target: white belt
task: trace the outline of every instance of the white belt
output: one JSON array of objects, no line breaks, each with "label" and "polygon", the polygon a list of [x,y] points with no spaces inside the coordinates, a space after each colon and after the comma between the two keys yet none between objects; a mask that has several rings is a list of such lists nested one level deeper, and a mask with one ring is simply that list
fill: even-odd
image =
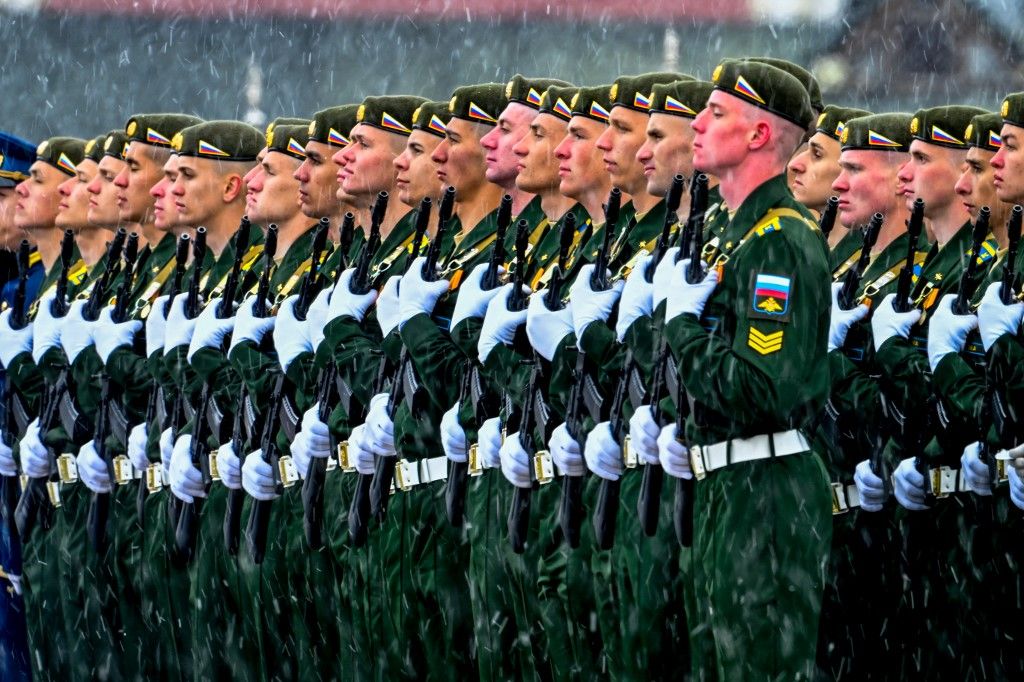
[{"label": "white belt", "polygon": [[846,485],[835,482],[831,483],[832,493],[832,511],[834,515],[843,514],[851,509],[860,507],[859,492],[855,484]]},{"label": "white belt", "polygon": [[447,457],[441,456],[433,458],[420,460],[413,462],[403,459],[398,460],[395,466],[394,490],[407,491],[417,486],[447,479],[448,474]]},{"label": "white belt", "polygon": [[759,435],[746,439],[733,439],[705,446],[694,445],[690,450],[691,467],[697,480],[701,480],[710,472],[730,465],[772,458],[773,454],[772,446],[774,443],[774,457],[781,457],[808,451],[810,447],[805,437],[796,429],[790,431]]}]

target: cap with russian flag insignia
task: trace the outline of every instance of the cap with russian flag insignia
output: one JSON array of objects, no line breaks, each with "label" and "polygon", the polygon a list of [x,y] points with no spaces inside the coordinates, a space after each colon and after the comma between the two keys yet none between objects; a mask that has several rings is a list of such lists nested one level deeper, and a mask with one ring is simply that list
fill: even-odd
[{"label": "cap with russian flag insignia", "polygon": [[825,107],[822,98],[820,85],[815,77],[806,69],[790,61],[783,59],[764,57],[747,57],[746,61],[758,62],[772,66],[782,70],[795,77],[806,89],[810,99],[811,107],[816,114],[824,111]]},{"label": "cap with russian flag insignia", "polygon": [[652,92],[651,113],[669,114],[694,119],[705,106],[714,86],[711,82],[698,80],[681,80],[676,82],[658,84],[654,85]]},{"label": "cap with russian flag insignia", "polygon": [[29,168],[36,159],[36,145],[14,135],[4,132],[0,132],[0,188],[13,186],[29,177]]},{"label": "cap with russian flag insignia", "polygon": [[725,59],[717,66],[712,77],[715,88],[755,106],[781,117],[805,129],[815,120],[815,113],[812,109],[808,92],[802,83],[794,76],[782,69],[760,61]]},{"label": "cap with russian flag insignia", "polygon": [[426,102],[414,111],[412,129],[419,130],[444,138],[446,132],[446,126],[450,118],[447,102]]},{"label": "cap with russian flag insignia", "polygon": [[173,139],[175,150],[179,155],[227,161],[254,161],[265,145],[265,136],[262,132],[250,125],[240,121],[228,120],[216,120],[201,123],[184,129]]},{"label": "cap with russian flag insignia", "polygon": [[185,114],[167,113],[158,113],[156,114],[137,114],[128,119],[125,128],[125,132],[129,142],[139,142],[160,147],[170,148],[175,135],[183,129],[204,122],[201,118]]},{"label": "cap with russian flag insignia", "polygon": [[536,110],[540,108],[544,91],[553,86],[566,87],[572,86],[568,82],[557,79],[545,78],[529,78],[516,74],[506,85],[505,96],[509,104],[513,102],[528,106]]},{"label": "cap with russian flag insignia", "polygon": [[969,146],[976,147],[994,152],[998,152],[1002,145],[1001,137],[1002,117],[997,113],[985,113],[973,117],[965,132],[964,136]]},{"label": "cap with russian flag insignia", "polygon": [[412,116],[417,108],[428,101],[424,98],[413,96],[377,96],[366,98],[357,111],[357,123],[373,126],[395,134],[407,136],[412,132]]},{"label": "cap with russian flag insignia", "polygon": [[668,72],[652,72],[635,76],[621,76],[613,82],[610,92],[611,108],[622,106],[644,113],[650,113],[652,102],[652,92],[655,85],[694,79],[690,75]]},{"label": "cap with russian flag insignia", "polygon": [[950,105],[921,109],[914,116],[910,124],[910,132],[915,139],[934,145],[958,149],[966,149],[968,145],[964,132],[974,117],[988,112],[978,107],[957,105]]},{"label": "cap with russian flag insignia", "polygon": [[846,121],[840,140],[842,150],[860,150],[908,152],[911,141],[910,124],[913,116],[906,112],[874,114],[855,118]]},{"label": "cap with russian flag insignia", "polygon": [[579,88],[570,104],[572,116],[583,116],[608,125],[610,118],[612,84]]},{"label": "cap with russian flag insignia", "polygon": [[316,112],[308,126],[308,140],[336,147],[343,147],[349,144],[349,134],[357,122],[356,118],[360,105],[355,103],[327,108]]},{"label": "cap with russian flag insignia", "polygon": [[830,104],[826,106],[818,118],[816,124],[816,131],[825,135],[837,141],[841,139],[846,122],[852,119],[870,115],[872,113],[862,109],[838,106]]},{"label": "cap with russian flag insignia", "polygon": [[268,152],[279,152],[290,156],[301,161],[306,158],[305,146],[309,139],[308,131],[309,127],[309,121],[302,121],[297,124],[279,124],[266,135]]},{"label": "cap with russian flag insignia", "polygon": [[70,137],[52,137],[40,143],[36,150],[37,160],[45,162],[51,165],[67,175],[72,176],[76,175],[76,167],[85,157],[86,140]]},{"label": "cap with russian flag insignia", "polygon": [[567,122],[571,119],[572,113],[570,103],[578,90],[575,86],[561,87],[553,87],[548,88],[543,94],[540,107],[538,108],[539,113],[545,113],[553,115]]},{"label": "cap with russian flag insignia", "polygon": [[271,134],[278,126],[287,125],[304,125],[308,127],[310,119],[295,117],[286,117],[282,116],[274,119],[266,125],[265,133],[268,138]]},{"label": "cap with russian flag insignia", "polygon": [[125,155],[129,142],[128,136],[122,130],[113,130],[105,136],[101,146],[101,154],[123,160],[125,159]]},{"label": "cap with russian flag insignia", "polygon": [[1000,112],[1004,123],[1008,123],[1015,126],[1024,128],[1024,92],[1018,92],[1007,95],[1004,99],[1001,105]]},{"label": "cap with russian flag insignia", "polygon": [[84,159],[87,159],[97,163],[102,159],[104,143],[107,137],[106,133],[91,139],[87,140],[84,149]]},{"label": "cap with russian flag insignia", "polygon": [[505,94],[507,86],[497,83],[485,83],[481,84],[459,87],[454,91],[449,103],[449,112],[453,118],[458,118],[488,125],[496,125],[498,118],[507,105],[509,101]]}]

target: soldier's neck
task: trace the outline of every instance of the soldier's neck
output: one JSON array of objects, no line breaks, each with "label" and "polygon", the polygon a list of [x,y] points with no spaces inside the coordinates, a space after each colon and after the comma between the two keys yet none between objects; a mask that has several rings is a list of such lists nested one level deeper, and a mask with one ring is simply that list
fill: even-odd
[{"label": "soldier's neck", "polygon": [[468,234],[482,219],[498,207],[504,191],[499,186],[486,182],[479,186],[479,188],[467,195],[464,193],[457,195],[456,211],[460,221],[462,235]]},{"label": "soldier's neck", "polygon": [[510,195],[513,201],[512,208],[512,215],[517,216],[521,214],[526,207],[533,199],[535,195],[531,193],[524,192],[516,187],[513,181],[510,187],[502,187],[502,193]]},{"label": "soldier's neck", "polygon": [[644,215],[657,205],[661,198],[647,193],[645,190],[631,194],[633,207],[638,215]]},{"label": "soldier's neck", "polygon": [[[411,210],[409,206],[398,200],[396,193],[392,191],[390,194],[390,198],[387,209],[380,227],[382,242],[394,230],[397,225],[408,213]],[[369,235],[370,224],[372,221],[372,206],[366,214],[365,223],[365,229]]]},{"label": "soldier's neck", "polygon": [[240,203],[236,205],[232,204],[213,217],[205,226],[207,230],[206,242],[207,248],[215,258],[219,258],[234,234],[237,230],[241,219],[244,213],[244,203]]},{"label": "soldier's neck", "polygon": [[773,163],[756,162],[756,158],[748,157],[748,161],[726,171],[719,178],[719,190],[725,204],[734,212],[740,208],[745,200],[756,190],[766,182],[778,176],[784,172],[785,168],[779,168]]},{"label": "soldier's neck", "polygon": [[594,224],[603,224],[604,220],[603,203],[607,200],[611,187],[610,183],[602,183],[600,186],[591,188],[576,198],[580,204],[582,204]]},{"label": "soldier's neck", "polygon": [[872,249],[872,254],[878,254],[882,252],[895,240],[907,232],[906,222],[909,218],[909,212],[901,202],[899,206],[885,215],[883,225],[879,233],[876,241]]},{"label": "soldier's neck", "polygon": [[941,248],[956,236],[959,231],[970,219],[970,214],[958,200],[939,214],[931,217],[929,223],[937,244]]},{"label": "soldier's neck", "polygon": [[138,233],[140,238],[139,243],[140,249],[147,244],[155,246],[163,237],[164,233],[156,227],[154,221],[147,221],[140,223],[132,223],[124,226],[129,233],[134,232]]},{"label": "soldier's neck", "polygon": [[75,237],[75,241],[82,259],[90,270],[102,259],[107,247],[107,243],[113,239],[113,231],[105,228],[89,227],[78,232]]},{"label": "soldier's neck", "polygon": [[277,237],[276,261],[280,262],[287,256],[291,246],[311,228],[312,219],[297,211],[294,215],[283,221],[277,223],[278,228]]},{"label": "soldier's neck", "polygon": [[576,203],[573,199],[565,196],[559,193],[556,186],[553,190],[540,193],[541,205],[542,210],[549,221],[553,223],[558,220],[568,212]]},{"label": "soldier's neck", "polygon": [[29,234],[29,239],[36,248],[38,252],[45,271],[48,272],[55,266],[60,257],[61,244],[63,236],[63,230],[56,228],[56,226],[50,226],[43,230],[26,230]]},{"label": "soldier's neck", "polygon": [[836,225],[828,235],[827,242],[830,249],[834,248],[848,235],[849,230],[840,225]]}]

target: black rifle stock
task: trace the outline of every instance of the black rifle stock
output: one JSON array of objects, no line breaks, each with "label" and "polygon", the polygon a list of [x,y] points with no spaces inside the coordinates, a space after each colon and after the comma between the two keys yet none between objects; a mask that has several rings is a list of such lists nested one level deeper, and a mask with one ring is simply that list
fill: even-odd
[{"label": "black rifle stock", "polygon": [[621,191],[616,187],[612,187],[607,202],[604,207],[604,215],[605,219],[603,241],[594,263],[594,270],[591,276],[591,287],[596,291],[603,291],[611,287],[607,271],[610,259],[610,253],[613,241],[617,235],[615,234],[620,213],[621,199]]},{"label": "black rifle stock", "polygon": [[830,196],[827,201],[825,208],[822,213],[819,220],[819,228],[823,236],[827,239],[834,228],[837,219],[838,213],[839,198],[836,196]]},{"label": "black rifle stock", "polygon": [[65,230],[62,238],[60,259],[61,271],[57,281],[54,299],[51,306],[51,312],[54,317],[65,317],[70,307],[67,293],[68,289],[69,278],[75,244],[73,230]]},{"label": "black rifle stock", "polygon": [[339,230],[339,243],[338,247],[341,255],[339,262],[337,273],[338,277],[349,266],[348,255],[354,241],[355,231],[355,215],[351,212],[346,212],[343,217],[341,226]]},{"label": "black rifle stock", "polygon": [[242,262],[249,245],[252,227],[248,215],[243,215],[239,227],[234,237],[234,257],[231,270],[225,284],[222,297],[216,310],[217,319],[223,319],[232,315],[234,301],[241,275]]},{"label": "black rifle stock", "polygon": [[29,260],[31,248],[28,240],[22,240],[17,255],[18,278],[9,322],[12,328],[18,330],[25,328],[28,323],[26,307],[26,292],[29,273]]},{"label": "black rifle stock", "polygon": [[959,280],[957,295],[952,307],[954,314],[965,315],[970,313],[970,299],[980,263],[979,257],[983,244],[989,233],[989,227],[991,212],[988,206],[982,206],[979,215],[973,227],[971,254]]},{"label": "black rifle stock", "polygon": [[854,266],[845,273],[842,286],[838,296],[839,307],[844,310],[849,310],[856,305],[856,295],[859,288],[865,271],[870,264],[871,252],[876,242],[884,221],[884,218],[881,213],[875,213],[864,232],[863,242],[860,254]]},{"label": "black rifle stock", "polygon": [[[620,505],[621,477],[616,480],[602,479],[600,485],[592,518],[592,522],[598,548],[602,550],[611,549],[615,542],[617,518]],[[625,404],[628,393],[628,384],[633,362],[632,350],[627,349],[624,359],[622,375],[620,376],[609,412],[611,436],[616,444],[623,445],[624,413]]]}]

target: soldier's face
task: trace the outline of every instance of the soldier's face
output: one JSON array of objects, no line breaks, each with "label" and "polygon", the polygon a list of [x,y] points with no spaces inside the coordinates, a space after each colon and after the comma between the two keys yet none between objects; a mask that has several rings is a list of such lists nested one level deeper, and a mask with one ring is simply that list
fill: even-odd
[{"label": "soldier's face", "polygon": [[904,186],[904,195],[908,210],[912,210],[915,198],[921,198],[925,204],[925,218],[936,217],[958,201],[952,191],[962,170],[963,159],[965,152],[931,144],[915,139],[910,145],[910,158],[900,169],[898,177]]},{"label": "soldier's face", "polygon": [[335,148],[319,141],[309,141],[306,145],[306,158],[296,171],[295,177],[299,182],[299,200],[302,212],[308,217],[315,218],[334,215],[340,210],[340,202],[337,197],[339,187],[335,165],[330,161]]},{"label": "soldier's face", "polygon": [[435,148],[432,158],[437,166],[437,176],[442,184],[453,186],[460,195],[473,196],[486,180],[485,150],[480,143],[481,138],[490,130],[487,126],[454,117],[446,126],[446,138]]},{"label": "soldier's face", "polygon": [[154,225],[158,229],[166,232],[177,226],[180,220],[176,204],[170,190],[178,176],[178,157],[173,153],[163,167],[163,174],[160,180],[151,188],[150,193],[154,200]]},{"label": "soldier's face", "polygon": [[664,195],[670,188],[674,175],[680,174],[687,178],[693,175],[693,144],[694,132],[688,118],[669,114],[651,113],[646,130],[646,140],[637,152],[636,159],[641,164],[646,180],[646,193],[658,196]]},{"label": "soldier's face", "polygon": [[530,124],[536,113],[532,108],[514,101],[508,105],[499,117],[497,125],[481,138],[480,143],[486,151],[485,159],[487,180],[504,188],[510,189],[515,186],[518,164],[518,160],[513,150],[514,146],[528,134]]},{"label": "soldier's face", "polygon": [[839,199],[839,221],[850,228],[867,224],[874,213],[878,212],[886,216],[892,213],[904,200],[896,175],[900,165],[906,158],[906,154],[895,152],[849,150],[841,152],[839,161],[840,171],[831,188]]},{"label": "soldier's face", "polygon": [[1001,130],[1002,146],[992,159],[991,164],[995,170],[994,181],[997,195],[1001,201],[1012,204],[1024,202],[1024,128],[1009,124],[1004,124]]},{"label": "soldier's face", "polygon": [[88,217],[90,209],[91,194],[86,190],[90,182],[97,173],[97,163],[90,159],[86,159],[76,165],[76,175],[62,182],[58,189],[61,199],[55,224],[62,229],[70,228],[77,232],[85,228],[90,221]]},{"label": "soldier's face", "polygon": [[121,220],[125,222],[136,222],[145,223],[152,220],[153,200],[150,190],[163,175],[163,166],[167,158],[167,152],[154,146],[134,141],[129,144],[125,154],[125,168],[118,176],[115,181],[119,189],[117,201]]},{"label": "soldier's face", "polygon": [[217,161],[210,159],[201,159],[190,156],[179,156],[178,167],[178,175],[171,187],[171,193],[176,204],[181,223],[190,227],[197,227],[207,224],[231,199],[230,194],[237,189],[230,184],[231,177],[241,182],[239,176],[224,174],[221,170]]},{"label": "soldier's face", "polygon": [[994,169],[990,163],[995,153],[978,147],[971,147],[967,153],[964,169],[955,186],[956,193],[961,202],[970,214],[972,220],[976,220],[982,206],[988,206],[995,212],[999,209],[1002,202],[998,199],[994,182]]},{"label": "soldier's face", "polygon": [[96,172],[87,186],[89,196],[89,222],[97,226],[112,227],[117,225],[121,214],[118,196],[121,189],[115,185],[117,177],[126,172],[126,163],[114,157],[105,155],[101,159]]},{"label": "soldier's face", "polygon": [[601,152],[596,145],[597,140],[607,127],[603,123],[582,116],[573,116],[569,123],[566,135],[556,149],[556,155],[559,160],[560,193],[568,197],[577,199],[584,195],[591,187],[603,184],[606,174]]},{"label": "soldier's face", "polygon": [[23,232],[15,227],[15,209],[18,197],[14,187],[1,187],[0,192],[0,249],[11,251],[15,250],[23,237]]},{"label": "soldier's face", "polygon": [[647,181],[642,164],[637,160],[637,153],[646,140],[646,130],[649,118],[647,114],[636,111],[623,106],[619,106],[612,109],[608,126],[597,139],[596,146],[604,153],[602,158],[613,185],[630,194],[634,194],[646,191]]},{"label": "soldier's face", "polygon": [[343,155],[344,162],[338,175],[341,180],[341,188],[348,196],[375,197],[381,190],[390,192],[394,189],[395,173],[393,162],[398,153],[396,147],[401,136],[364,124],[359,124],[351,131],[352,144],[345,148]]},{"label": "soldier's face", "polygon": [[298,188],[300,183],[293,177],[300,161],[288,155],[275,151],[269,151],[258,166],[261,170],[253,179],[248,181],[247,210],[251,220],[260,224],[283,223],[295,217],[299,211]]},{"label": "soldier's face", "polygon": [[396,172],[396,188],[400,202],[410,206],[416,206],[425,196],[435,200],[441,195],[443,188],[436,171],[437,167],[431,157],[443,138],[421,130],[414,130],[407,140],[405,150],[393,161]]},{"label": "soldier's face", "polygon": [[757,127],[749,116],[746,108],[754,108],[737,98],[715,89],[710,96],[706,108],[701,111],[691,124],[695,132],[693,164],[696,169],[724,178],[728,177],[733,169],[743,164],[747,157],[752,143],[758,136]]},{"label": "soldier's face", "polygon": [[[268,152],[268,147],[263,147],[257,156],[257,163],[247,172],[243,178],[243,182],[246,189],[246,210],[248,211],[253,200],[254,190],[253,183],[259,175],[263,173],[262,163]],[[250,219],[258,222],[250,213],[249,215]]]},{"label": "soldier's face", "polygon": [[15,223],[18,228],[25,230],[39,230],[53,227],[58,210],[59,200],[58,186],[69,176],[44,161],[36,161],[30,168],[30,177],[17,185],[17,199],[15,214]]},{"label": "soldier's face", "polygon": [[796,199],[810,208],[820,209],[825,206],[831,193],[831,187],[839,173],[840,142],[822,133],[818,132],[811,137],[806,147],[792,158],[788,166],[791,181],[790,186]]},{"label": "soldier's face", "polygon": [[516,186],[522,191],[530,193],[552,192],[557,191],[560,183],[559,170],[559,161],[555,154],[556,147],[566,136],[566,121],[556,116],[545,112],[535,116],[529,127],[529,131],[512,149],[517,158],[517,167]]}]

